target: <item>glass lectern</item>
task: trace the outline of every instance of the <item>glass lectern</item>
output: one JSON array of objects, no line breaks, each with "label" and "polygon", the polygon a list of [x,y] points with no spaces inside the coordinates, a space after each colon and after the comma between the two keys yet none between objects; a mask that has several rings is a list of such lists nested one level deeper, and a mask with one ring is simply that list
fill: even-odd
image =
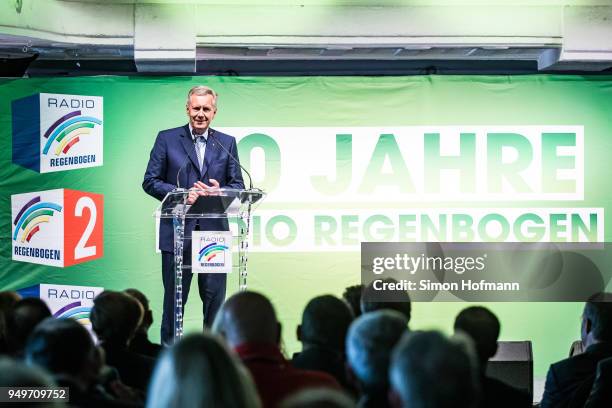
[{"label": "glass lectern", "polygon": [[230,231],[232,238],[231,248],[233,253],[237,253],[237,262],[232,263],[232,270],[238,272],[238,288],[242,291],[247,289],[247,267],[248,239],[252,213],[265,196],[265,192],[257,189],[242,190],[236,189],[222,188],[213,193],[202,190],[191,190],[199,193],[197,200],[192,204],[187,204],[190,190],[177,189],[167,194],[156,211],[155,216],[164,219],[172,219],[174,234],[174,261],[175,269],[174,314],[174,341],[180,339],[183,334],[183,303],[182,298],[183,288],[182,283],[183,273],[192,273],[192,263],[184,264],[183,254],[186,242],[190,242],[191,234],[185,236],[186,224],[193,223],[197,220],[205,229]]}]

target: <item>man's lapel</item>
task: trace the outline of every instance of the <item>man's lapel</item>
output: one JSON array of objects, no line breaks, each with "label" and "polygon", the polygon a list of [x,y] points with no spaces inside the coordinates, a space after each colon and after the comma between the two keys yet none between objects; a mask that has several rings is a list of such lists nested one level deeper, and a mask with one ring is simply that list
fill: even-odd
[{"label": "man's lapel", "polygon": [[183,132],[181,135],[181,143],[184,149],[191,161],[197,173],[201,176],[199,165],[196,154],[195,149],[195,145],[190,134],[188,125],[183,127]]}]

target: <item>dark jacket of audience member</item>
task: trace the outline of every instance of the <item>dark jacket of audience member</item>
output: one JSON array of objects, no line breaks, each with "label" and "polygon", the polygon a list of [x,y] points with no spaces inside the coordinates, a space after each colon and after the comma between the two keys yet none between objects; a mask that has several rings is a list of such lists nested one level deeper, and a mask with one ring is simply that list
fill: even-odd
[{"label": "dark jacket of audience member", "polygon": [[129,404],[117,401],[102,388],[97,385],[101,366],[99,355],[90,335],[84,327],[72,319],[60,319],[48,318],[37,326],[28,340],[25,350],[25,357],[28,364],[42,367],[52,374],[54,379],[58,386],[69,388],[69,398],[70,406],[89,407],[113,407],[134,406]]},{"label": "dark jacket of audience member", "polygon": [[584,408],[607,408],[611,406],[612,400],[612,358],[608,358],[599,362],[596,375],[593,386],[590,392],[590,394]]},{"label": "dark jacket of audience member", "polygon": [[395,407],[424,408],[474,408],[480,403],[478,372],[476,357],[471,341],[467,336],[460,335],[450,339],[438,332],[413,332],[406,335],[394,349],[390,370],[390,380],[392,388],[391,398]]},{"label": "dark jacket of audience member", "polygon": [[353,319],[352,313],[347,305],[341,300],[331,295],[317,296],[309,302],[304,310],[301,323],[297,329],[297,336],[303,347],[302,352],[294,354],[292,361],[294,367],[307,370],[312,370],[325,372],[331,375],[344,387],[349,390],[352,388],[346,379],[345,364],[345,342],[347,331]]},{"label": "dark jacket of audience member", "polygon": [[149,301],[143,293],[136,289],[131,288],[124,290],[127,294],[135,298],[141,305],[143,309],[143,317],[141,323],[138,327],[134,336],[129,344],[129,350],[136,353],[156,359],[163,349],[161,345],[151,342],[148,337],[148,331],[153,322],[153,314],[149,306]]},{"label": "dark jacket of audience member", "polygon": [[[574,406],[583,406],[587,399],[594,381],[598,363],[603,360],[612,357],[612,301],[611,294],[598,294],[585,304],[581,326],[581,336],[585,349],[583,353],[566,359],[551,365],[548,372],[544,392],[541,403],[541,408],[554,408]],[[612,401],[607,402],[612,406]]]},{"label": "dark jacket of audience member", "polygon": [[329,387],[339,389],[339,385],[333,377],[325,373],[298,369],[292,366],[284,357],[279,348],[281,333],[281,328],[272,305],[266,297],[260,294],[246,291],[238,293],[227,300],[218,314],[213,327],[216,332],[220,333],[237,353],[242,362],[249,370],[254,380],[264,407],[275,407],[287,396],[302,389],[316,387]]},{"label": "dark jacket of audience member", "polygon": [[38,323],[51,316],[50,310],[44,301],[38,298],[24,298],[15,303],[12,309],[8,315],[6,325],[9,354],[17,358],[22,358],[25,345],[27,339]]},{"label": "dark jacket of audience member", "polygon": [[380,310],[364,314],[355,320],[350,326],[346,341],[347,361],[350,373],[360,394],[359,407],[389,407],[388,395],[389,385],[388,371],[393,348],[407,331],[407,320],[403,314],[393,310]]},{"label": "dark jacket of audience member", "polygon": [[122,292],[104,291],[95,298],[90,317],[93,329],[100,341],[100,345],[104,350],[107,364],[117,369],[122,382],[131,387],[145,391],[148,385],[154,366],[154,359],[127,350],[128,346],[142,318],[142,307],[136,299]]},{"label": "dark jacket of audience member", "polygon": [[482,408],[511,408],[532,407],[532,402],[528,394],[525,390],[520,390],[499,380],[486,376],[486,371],[488,360],[495,355],[498,345],[497,341],[500,333],[500,322],[492,312],[484,307],[474,306],[462,310],[455,319],[454,328],[456,332],[460,331],[468,335],[474,342],[479,362],[479,369],[482,393]]},{"label": "dark jacket of audience member", "polygon": [[245,367],[234,357],[220,340],[210,333],[188,335],[181,340],[164,353],[156,367],[147,399],[147,408],[205,408],[209,407],[230,408],[257,408],[261,406],[255,386]]}]

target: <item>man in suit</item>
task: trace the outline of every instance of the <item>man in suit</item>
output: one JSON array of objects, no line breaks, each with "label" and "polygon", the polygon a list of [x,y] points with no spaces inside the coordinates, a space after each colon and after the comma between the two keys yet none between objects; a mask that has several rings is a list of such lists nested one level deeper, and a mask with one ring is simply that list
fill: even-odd
[{"label": "man in suit", "polygon": [[486,375],[488,360],[496,354],[498,346],[498,339],[501,328],[498,318],[487,308],[480,306],[472,306],[462,310],[456,317],[454,325],[455,333],[462,332],[466,334],[473,340],[479,362],[479,376],[482,395],[481,408],[488,408],[492,407],[499,408],[528,408],[532,406],[532,401],[528,393],[524,390],[518,389],[510,385]]},{"label": "man in suit", "polygon": [[[243,189],[244,185],[238,157],[236,141],[233,137],[211,129],[210,125],[217,111],[217,94],[210,87],[196,86],[190,90],[187,97],[186,110],[189,120],[188,125],[161,131],[158,135],[150,155],[150,159],[144,176],[143,189],[152,196],[160,200],[177,187],[190,189],[187,204],[193,204],[200,195],[213,194],[221,187]],[[159,244],[162,255],[162,274],[164,290],[161,337],[163,344],[171,344],[173,337],[174,309],[174,256],[173,227],[171,219],[162,219],[160,223]],[[226,285],[226,274],[198,274],[199,291],[203,304],[204,326],[210,326],[225,297]],[[191,219],[185,221],[185,237],[189,237],[193,229],[210,230],[227,230],[227,220],[208,220],[204,221]],[[192,276],[188,269],[183,275],[183,305],[186,304]],[[183,265],[190,265],[191,239],[186,239],[184,245]]]},{"label": "man in suit", "polygon": [[583,406],[591,390],[594,381],[598,363],[603,360],[612,357],[612,295],[608,293],[602,293],[592,297],[585,305],[582,318],[581,329],[581,337],[585,351],[581,354],[566,359],[551,365],[548,372],[544,392],[540,408],[551,408],[575,406]]}]

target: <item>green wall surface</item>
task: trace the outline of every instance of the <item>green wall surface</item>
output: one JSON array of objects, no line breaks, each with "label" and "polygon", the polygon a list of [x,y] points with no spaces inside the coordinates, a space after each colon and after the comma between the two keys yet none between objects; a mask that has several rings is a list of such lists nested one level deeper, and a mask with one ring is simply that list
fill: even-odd
[{"label": "green wall surface", "polygon": [[[355,209],[381,212],[420,208],[479,208],[504,213],[504,208],[598,208],[605,212],[612,207],[609,177],[609,155],[612,145],[612,77],[556,76],[530,76],[311,77],[97,77],[0,80],[0,232],[0,290],[13,290],[40,283],[99,286],[114,290],[137,287],[150,297],[156,320],[150,335],[158,341],[162,295],[160,254],[155,253],[154,212],[158,202],[142,191],[141,182],[157,131],[186,124],[184,105],[187,91],[196,84],[206,84],[219,92],[219,109],[213,128],[261,129],[262,134],[274,127],[295,128],[373,128],[435,126],[579,126],[584,128],[584,193],[582,199],[552,200],[543,195],[533,199],[460,199],[430,200],[419,196],[413,201],[392,193],[386,201],[358,200],[343,201],[341,197],[309,201],[269,191],[268,201],[259,210],[278,215],[289,209],[315,214],[333,209],[348,213]],[[12,163],[12,101],[38,93],[53,93],[102,96],[104,105],[104,166],[42,174]],[[63,269],[11,260],[11,195],[61,188],[104,194],[104,257]],[[314,249],[309,246],[300,249],[300,241],[290,251],[285,248],[251,252],[249,259],[249,288],[270,296],[283,325],[283,339],[288,355],[300,349],[294,333],[305,305],[313,296],[330,293],[337,295],[360,280],[359,247]],[[582,305],[578,303],[486,303],[502,321],[501,340],[533,340],[536,377],[544,376],[549,364],[567,356],[570,344],[579,337],[579,321]],[[467,304],[462,302],[415,303],[410,326],[414,329],[436,328],[450,333],[455,314]],[[200,330],[201,303],[193,289],[186,311],[186,332]],[[311,171],[287,160],[280,167],[282,183],[292,183],[282,175]],[[319,147],[314,145],[301,152],[315,167],[319,165]],[[229,275],[228,295],[237,290],[237,275]],[[609,241],[608,221],[599,220],[604,241]],[[249,152],[239,144],[243,162]],[[291,143],[291,135],[283,135],[285,143]]]}]

